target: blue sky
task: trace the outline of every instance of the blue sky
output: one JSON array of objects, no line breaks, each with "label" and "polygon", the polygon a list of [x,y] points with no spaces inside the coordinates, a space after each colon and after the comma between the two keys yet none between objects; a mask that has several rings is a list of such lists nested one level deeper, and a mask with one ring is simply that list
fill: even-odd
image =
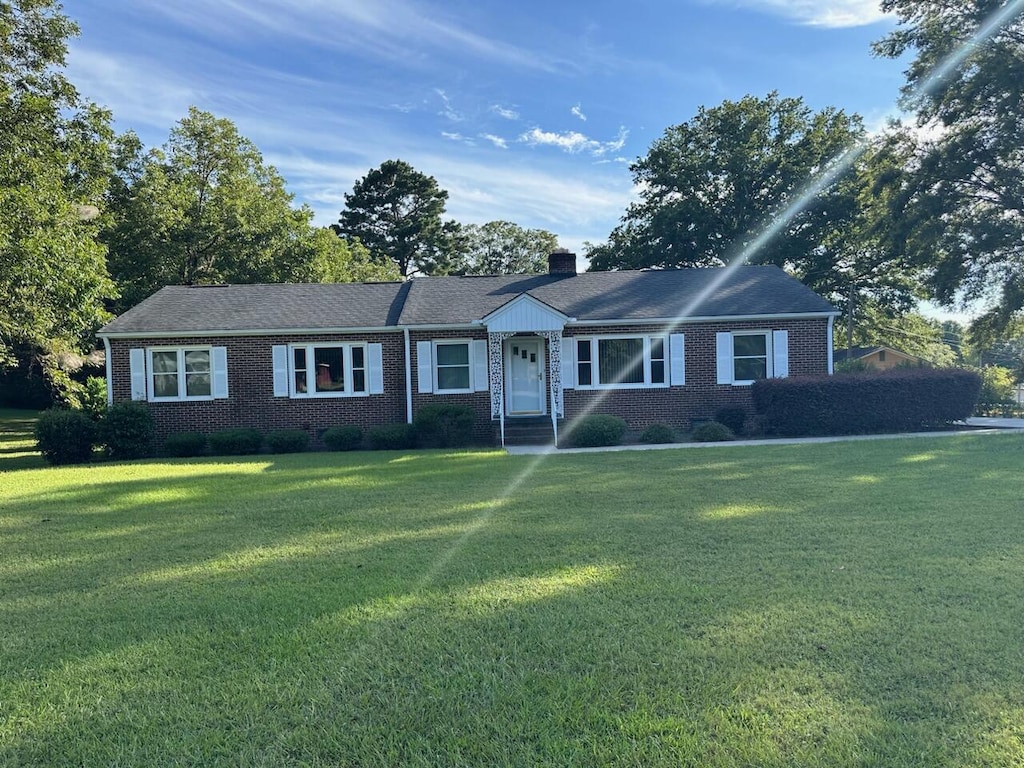
[{"label": "blue sky", "polygon": [[297,201],[312,206],[321,225],[334,222],[356,180],[388,158],[400,158],[433,177],[450,193],[448,215],[466,224],[502,219],[555,232],[562,245],[579,251],[584,241],[602,241],[616,224],[634,195],[628,165],[670,126],[691,119],[699,107],[776,89],[784,96],[802,96],[815,110],[830,105],[861,113],[870,127],[892,112],[902,80],[902,63],[873,58],[869,45],[893,26],[872,0],[633,0],[629,3],[590,0],[586,3],[387,0],[85,0],[65,6],[83,32],[70,46],[69,76],[86,97],[113,110],[118,130],[134,129],[148,146],[159,146],[191,104],[232,120],[284,176]]}]

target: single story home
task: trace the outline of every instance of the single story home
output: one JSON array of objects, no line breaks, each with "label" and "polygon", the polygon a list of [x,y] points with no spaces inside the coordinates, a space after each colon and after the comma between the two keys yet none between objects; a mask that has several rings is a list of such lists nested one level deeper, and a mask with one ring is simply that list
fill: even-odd
[{"label": "single story home", "polygon": [[726,405],[750,405],[749,384],[760,378],[831,374],[835,310],[825,300],[774,266],[576,273],[576,255],[560,250],[550,256],[547,274],[417,278],[395,283],[167,286],[99,330],[107,351],[108,401],[140,400],[150,404],[160,438],[180,430],[209,432],[233,426],[306,429],[314,439],[327,427],[352,423],[364,428],[412,420],[418,410],[432,403],[459,403],[474,409],[477,438],[503,444],[520,424],[543,425],[549,440],[571,419],[589,413],[618,414],[635,430],[658,422],[684,429]]},{"label": "single story home", "polygon": [[853,347],[834,351],[834,359],[836,363],[851,361],[856,361],[863,364],[869,368],[877,370],[887,370],[902,366],[920,366],[929,364],[922,358],[916,357],[886,346],[873,346],[869,347]]}]

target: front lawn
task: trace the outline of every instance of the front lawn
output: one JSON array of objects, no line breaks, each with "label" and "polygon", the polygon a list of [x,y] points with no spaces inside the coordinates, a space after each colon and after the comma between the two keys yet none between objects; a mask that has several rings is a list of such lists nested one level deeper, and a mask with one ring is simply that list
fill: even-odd
[{"label": "front lawn", "polygon": [[1021,765],[1024,749],[1024,435],[968,436],[808,445],[514,457],[495,452],[314,454],[116,464],[0,472],[0,765],[269,765],[354,766],[437,765],[824,766]]}]

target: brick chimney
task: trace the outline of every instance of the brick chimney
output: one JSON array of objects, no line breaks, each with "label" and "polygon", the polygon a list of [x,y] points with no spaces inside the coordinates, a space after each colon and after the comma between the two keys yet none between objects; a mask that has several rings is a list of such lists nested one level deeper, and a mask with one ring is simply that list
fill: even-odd
[{"label": "brick chimney", "polygon": [[552,252],[548,257],[548,273],[552,275],[570,275],[574,276],[577,274],[576,265],[576,255],[565,248],[559,248]]}]

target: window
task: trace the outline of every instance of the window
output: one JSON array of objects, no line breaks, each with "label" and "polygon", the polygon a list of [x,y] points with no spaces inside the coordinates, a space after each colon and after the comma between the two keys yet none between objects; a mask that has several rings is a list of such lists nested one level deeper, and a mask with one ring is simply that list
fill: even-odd
[{"label": "window", "polygon": [[760,333],[746,334],[739,333],[733,334],[733,382],[750,382],[770,377],[769,364],[769,350],[768,333]]},{"label": "window", "polygon": [[211,348],[166,348],[149,350],[150,392],[150,400],[172,400],[205,399],[213,397],[212,380]]},{"label": "window", "polygon": [[609,336],[596,338],[581,338],[576,341],[577,386],[581,388],[634,387],[666,386],[666,339],[660,336],[652,337]]},{"label": "window", "polygon": [[783,378],[789,376],[789,343],[787,330],[754,330],[750,331],[716,332],[717,372],[717,384],[749,385],[758,380],[769,378]]},{"label": "window", "polygon": [[291,347],[291,395],[295,397],[323,397],[361,395],[367,393],[366,374],[366,350],[364,345],[341,344],[333,345],[310,345]]},{"label": "window", "polygon": [[436,392],[471,391],[470,348],[469,342],[435,342]]}]

